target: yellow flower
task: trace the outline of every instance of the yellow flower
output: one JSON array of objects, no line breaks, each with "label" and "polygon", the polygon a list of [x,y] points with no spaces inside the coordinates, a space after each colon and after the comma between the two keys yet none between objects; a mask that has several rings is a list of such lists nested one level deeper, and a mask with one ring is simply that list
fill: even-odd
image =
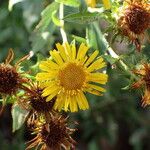
[{"label": "yellow flower", "polygon": [[99,69],[105,67],[105,62],[103,62],[103,58],[101,57],[100,56],[97,60],[96,58],[98,54],[98,50],[96,50],[89,58],[86,54],[89,48],[84,44],[82,43],[77,51],[75,45],[70,45],[66,43],[62,46],[59,42],[56,46],[58,50],[59,51],[56,50],[50,51],[51,58],[45,61],[41,62],[39,67],[44,71],[42,72],[37,74],[36,79],[42,84],[40,85],[46,88],[43,91],[43,96],[47,97],[47,101],[49,101],[53,99],[53,97],[57,96],[57,98],[54,105],[54,109],[59,110],[59,112],[62,108],[66,111],[71,110],[69,111],[74,112],[78,111],[78,106],[80,110],[85,110],[89,108],[89,105],[85,96],[84,93],[87,92],[97,95],[102,95],[102,92],[105,92],[105,89],[99,86],[98,84],[102,85],[106,83],[107,81],[107,75],[99,72]]},{"label": "yellow flower", "polygon": [[89,7],[93,7],[93,9],[96,5],[96,0],[86,0],[86,2]]},{"label": "yellow flower", "polygon": [[103,2],[104,8],[106,9],[110,9],[111,8],[111,4],[110,0],[102,0]]}]

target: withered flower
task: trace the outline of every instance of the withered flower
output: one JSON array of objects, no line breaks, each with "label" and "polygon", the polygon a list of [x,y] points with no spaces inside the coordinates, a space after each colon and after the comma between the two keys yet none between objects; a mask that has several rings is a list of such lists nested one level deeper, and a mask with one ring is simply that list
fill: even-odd
[{"label": "withered flower", "polygon": [[147,1],[149,0],[125,0],[123,7],[119,13],[121,14],[118,20],[118,24],[119,30],[120,30],[122,35],[127,36],[131,42],[135,44],[136,47],[140,52],[141,48],[141,42],[144,38],[145,33],[148,28],[150,28],[150,3]]},{"label": "withered flower", "polygon": [[142,98],[142,106],[144,107],[148,105],[150,105],[150,64],[143,64],[143,67],[142,68],[138,70],[134,70],[134,74],[135,73],[140,76],[140,79],[131,86],[134,88],[139,88],[144,87],[145,93],[144,91],[144,96]]},{"label": "withered flower", "polygon": [[12,49],[10,49],[7,57],[5,61],[5,62],[0,64],[0,93],[3,97],[10,96],[14,94],[15,95],[18,90],[18,89],[23,88],[23,83],[26,83],[27,81],[28,80],[24,77],[22,77],[22,73],[18,73],[20,72],[18,71],[20,67],[19,64],[28,57],[28,55],[19,60],[13,67],[11,64],[10,64],[14,57],[14,53]]},{"label": "withered flower", "polygon": [[67,118],[64,118],[64,117],[57,114],[58,115],[54,115],[56,116],[51,115],[51,118],[49,122],[47,123],[39,123],[39,122],[35,125],[38,126],[34,129],[33,133],[35,133],[37,134],[35,138],[28,142],[29,145],[27,146],[26,150],[31,150],[29,149],[35,148],[41,150],[60,150],[63,148],[64,150],[73,149],[76,142],[71,138],[71,134],[76,130],[74,129],[70,129],[67,124]]},{"label": "withered flower", "polygon": [[35,120],[39,118],[41,116],[46,117],[46,119],[49,119],[51,113],[55,113],[55,111],[53,109],[54,104],[55,100],[55,98],[52,99],[54,100],[47,102],[46,101],[46,97],[44,97],[42,96],[43,90],[39,85],[39,84],[35,82],[35,83],[30,82],[30,87],[26,87],[25,91],[27,92],[25,93],[24,97],[20,98],[20,100],[18,102],[19,105],[24,109],[28,110],[30,112],[28,118],[28,120],[27,121],[29,126],[33,124],[34,124]]}]

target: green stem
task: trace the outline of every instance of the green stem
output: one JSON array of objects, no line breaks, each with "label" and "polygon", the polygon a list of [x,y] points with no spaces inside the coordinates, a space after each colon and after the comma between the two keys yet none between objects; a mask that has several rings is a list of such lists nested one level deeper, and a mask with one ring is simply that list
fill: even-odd
[{"label": "green stem", "polygon": [[61,23],[60,32],[62,37],[63,43],[66,43],[67,41],[67,36],[64,29],[64,19],[63,21],[64,13],[64,6],[61,2],[59,9],[59,18]]}]

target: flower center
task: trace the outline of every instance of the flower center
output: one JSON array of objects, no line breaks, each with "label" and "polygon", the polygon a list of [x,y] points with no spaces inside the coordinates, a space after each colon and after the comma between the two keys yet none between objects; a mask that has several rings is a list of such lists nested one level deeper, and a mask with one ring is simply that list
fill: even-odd
[{"label": "flower center", "polygon": [[74,90],[81,89],[85,81],[86,75],[86,74],[83,67],[82,66],[75,63],[68,63],[64,68],[59,71],[58,78],[60,80],[60,84],[63,88],[64,86],[64,89],[69,90]]}]

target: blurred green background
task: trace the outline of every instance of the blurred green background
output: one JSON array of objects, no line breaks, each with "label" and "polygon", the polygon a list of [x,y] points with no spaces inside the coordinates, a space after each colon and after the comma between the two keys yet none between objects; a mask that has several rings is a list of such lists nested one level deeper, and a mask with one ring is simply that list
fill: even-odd
[{"label": "blurred green background", "polygon": [[[73,136],[77,143],[77,150],[150,150],[150,107],[142,108],[140,100],[142,95],[137,91],[131,90],[123,90],[122,88],[128,85],[128,80],[125,75],[121,74],[120,70],[116,69],[112,69],[110,65],[108,65],[107,70],[109,77],[109,81],[107,85],[107,91],[103,97],[99,97],[87,94],[91,108],[86,111],[81,111],[70,115],[70,122],[75,121],[79,123],[76,126],[77,130]],[[39,23],[41,11],[52,1],[50,0],[25,0],[22,2],[15,4],[11,12],[8,9],[9,0],[0,0],[0,62],[4,61],[9,48],[14,48],[15,56],[14,62],[18,59],[27,54],[31,50],[44,56],[48,56],[48,50],[52,49],[55,42],[61,42],[61,36],[60,38],[59,28],[54,25],[48,27],[45,32],[47,33],[46,38],[42,38],[41,33],[33,33],[35,26]],[[0,150],[25,150],[25,143],[32,138],[28,129],[24,127],[15,133],[11,132],[12,128],[11,105],[8,105],[0,119]],[[67,23],[66,30],[71,35],[77,35],[85,38],[85,26],[71,23]],[[25,68],[35,64],[37,59],[36,55],[31,59],[30,63],[25,63]],[[95,45],[95,47],[100,49],[102,45]],[[122,45],[117,45],[117,49],[122,48]],[[70,40],[73,40],[72,36],[70,36]],[[105,27],[105,24],[101,25]]]}]

